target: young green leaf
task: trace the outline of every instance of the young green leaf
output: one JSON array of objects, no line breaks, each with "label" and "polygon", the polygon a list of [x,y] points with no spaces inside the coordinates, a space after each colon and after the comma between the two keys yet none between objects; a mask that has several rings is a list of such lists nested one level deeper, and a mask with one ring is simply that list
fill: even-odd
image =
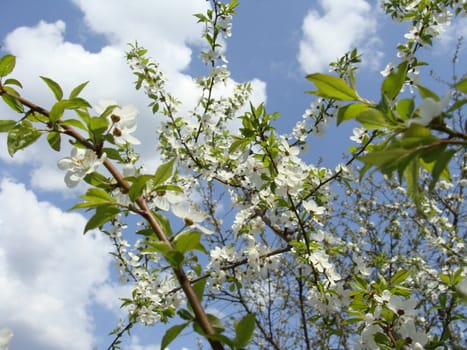
[{"label": "young green leaf", "polygon": [[12,72],[15,66],[16,62],[16,57],[12,55],[6,55],[0,58],[0,78],[6,76]]},{"label": "young green leaf", "polygon": [[176,235],[174,242],[174,249],[184,253],[191,250],[198,250],[207,253],[206,249],[204,247],[200,242],[202,236],[202,232],[187,230],[189,231],[184,231]]},{"label": "young green leaf", "polygon": [[390,284],[393,285],[398,285],[405,281],[409,276],[409,272],[405,270],[400,270],[396,272],[396,273],[390,280]]},{"label": "young green leaf", "polygon": [[153,178],[153,185],[156,186],[162,184],[171,177],[175,160],[175,158],[165,163],[158,167]]},{"label": "young green leaf", "polygon": [[172,237],[173,235],[172,228],[171,230],[170,220],[166,217],[159,213],[155,212],[153,212],[153,214],[156,218],[159,223],[162,227],[165,233],[168,237]]},{"label": "young green leaf", "polygon": [[[13,96],[9,94],[4,94],[0,96],[2,97],[2,98],[5,103],[16,112],[20,113],[24,113],[24,108],[22,104]],[[4,88],[6,91],[8,87],[4,87]]]},{"label": "young green leaf", "polygon": [[337,119],[337,125],[340,125],[342,122],[356,118],[358,115],[370,109],[371,107],[365,104],[361,103],[353,103],[355,104],[351,104],[341,107],[338,112]]},{"label": "young green leaf", "polygon": [[187,322],[182,324],[173,326],[167,330],[162,339],[161,346],[161,350],[162,350],[166,349],[169,344],[185,329],[190,322]]},{"label": "young green leaf", "polygon": [[239,348],[245,348],[248,344],[253,338],[255,326],[255,314],[251,313],[242,318],[235,326],[235,333],[236,333],[234,341],[235,345]]},{"label": "young green leaf", "polygon": [[61,134],[58,132],[52,131],[54,132],[50,132],[47,136],[47,140],[52,149],[53,149],[58,152],[59,150],[60,152],[61,140]]},{"label": "young green leaf", "polygon": [[141,175],[135,178],[135,180],[130,188],[128,195],[132,201],[137,200],[135,199],[139,197],[142,195],[143,191],[146,187],[147,183],[151,180],[153,180],[154,176],[152,175]]},{"label": "young green leaf", "polygon": [[41,79],[46,83],[53,93],[58,102],[59,101],[61,100],[63,96],[63,92],[59,84],[54,81],[51,79],[46,77],[40,76]]},{"label": "young green leaf", "polygon": [[101,227],[112,219],[118,214],[120,213],[120,209],[112,205],[108,205],[102,206],[96,208],[95,214],[91,217],[85,226],[84,231],[84,235],[88,231],[97,228]]},{"label": "young green leaf", "polygon": [[405,61],[398,66],[396,70],[389,74],[383,82],[381,88],[383,96],[387,97],[391,101],[395,99],[395,98],[400,92],[405,81],[407,72],[407,67],[408,63]]},{"label": "young green leaf", "polygon": [[467,78],[463,78],[463,79],[454,85],[454,87],[455,89],[464,93],[467,93]]},{"label": "young green leaf", "polygon": [[12,78],[9,78],[5,80],[4,85],[15,85],[21,88],[23,87],[21,83],[21,82],[16,79]]},{"label": "young green leaf", "polygon": [[7,132],[13,128],[16,124],[17,122],[14,120],[0,120],[0,132]]},{"label": "young green leaf", "polygon": [[423,99],[430,98],[431,98],[436,101],[440,101],[440,97],[432,91],[424,86],[420,84],[416,84],[417,87],[420,95]]},{"label": "young green leaf", "polygon": [[357,92],[346,83],[343,79],[334,76],[318,73],[313,74],[309,74],[306,78],[315,84],[318,89],[318,91],[308,92],[322,97],[329,98],[340,100],[345,100],[350,101],[359,99]]},{"label": "young green leaf", "polygon": [[368,130],[378,129],[382,129],[390,126],[387,120],[384,115],[381,111],[377,109],[372,108],[363,111],[356,116],[356,120],[361,123],[364,128]]},{"label": "young green leaf", "polygon": [[34,128],[30,122],[24,119],[23,121],[12,128],[8,131],[7,144],[9,154],[13,157],[13,156],[18,150],[23,149],[34,143],[41,136],[41,132]]},{"label": "young green leaf", "polygon": [[75,87],[71,92],[69,96],[69,99],[72,99],[78,97],[78,96],[84,88],[89,82],[90,81],[87,81]]}]

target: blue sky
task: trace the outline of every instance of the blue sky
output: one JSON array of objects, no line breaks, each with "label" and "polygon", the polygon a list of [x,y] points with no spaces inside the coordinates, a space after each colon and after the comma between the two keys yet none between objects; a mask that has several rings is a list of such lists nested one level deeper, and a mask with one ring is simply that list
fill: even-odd
[{"label": "blue sky", "polygon": [[[56,161],[65,155],[55,153],[43,142],[10,158],[6,152],[6,135],[0,135],[0,328],[9,327],[15,332],[10,349],[25,349],[48,350],[105,348],[111,340],[107,335],[121,315],[118,298],[127,292],[113,277],[109,242],[100,235],[81,236],[85,218],[78,212],[67,212],[79,190],[71,192],[64,186],[63,173],[56,167]],[[0,38],[2,54],[9,52],[17,56],[17,67],[14,76],[24,84],[23,96],[47,108],[52,104],[53,97],[38,76],[47,76],[59,82],[66,92],[83,81],[91,81],[83,94],[93,105],[103,98],[111,98],[123,105],[134,104],[140,109],[140,120],[136,135],[144,143],[139,149],[148,168],[155,168],[159,161],[154,152],[154,130],[158,122],[145,107],[147,103],[145,96],[132,88],[133,77],[123,58],[127,43],[137,41],[149,49],[150,56],[159,61],[167,73],[172,93],[185,103],[181,111],[188,111],[196,101],[196,87],[192,78],[204,73],[204,68],[199,59],[201,27],[191,14],[205,11],[208,2],[201,0],[16,0],[3,5],[0,17]],[[278,123],[279,130],[289,132],[313,99],[304,92],[313,88],[304,78],[307,73],[327,70],[327,63],[355,46],[359,47],[365,55],[358,81],[362,96],[376,97],[381,78],[380,72],[388,62],[396,60],[394,47],[402,38],[406,25],[395,26],[382,14],[376,1],[354,0],[295,0],[291,2],[264,0],[241,0],[233,25],[233,36],[227,42],[227,55],[233,81],[229,83],[251,80],[255,90],[251,100],[256,104],[266,100],[267,110],[280,112],[283,117]],[[331,126],[324,136],[312,140],[308,155],[313,160],[323,157],[326,165],[334,168],[350,141],[351,127],[335,128]],[[459,22],[454,25],[426,55],[433,61],[436,74],[446,79],[450,79],[450,63],[457,35],[467,36],[466,22]],[[123,348],[133,350],[157,350],[162,328],[151,329],[139,329]],[[195,349],[191,335],[174,345],[170,349]],[[0,115],[6,119],[20,118],[0,104]],[[442,92],[443,86],[429,79],[427,84]],[[465,45],[460,55],[466,57]]]}]

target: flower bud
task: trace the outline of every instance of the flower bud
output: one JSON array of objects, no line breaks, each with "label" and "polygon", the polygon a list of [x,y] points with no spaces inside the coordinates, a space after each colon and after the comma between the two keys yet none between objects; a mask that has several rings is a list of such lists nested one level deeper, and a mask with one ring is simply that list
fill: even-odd
[{"label": "flower bud", "polygon": [[112,122],[115,123],[119,122],[121,119],[121,117],[115,114],[112,114],[111,117]]}]

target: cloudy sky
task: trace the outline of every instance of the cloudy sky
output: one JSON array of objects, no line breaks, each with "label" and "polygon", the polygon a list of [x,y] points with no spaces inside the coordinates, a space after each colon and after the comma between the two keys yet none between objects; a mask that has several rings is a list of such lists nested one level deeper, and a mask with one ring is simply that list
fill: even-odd
[{"label": "cloudy sky", "polygon": [[[63,174],[56,166],[56,160],[65,155],[52,152],[45,143],[17,153],[13,159],[6,153],[6,135],[0,135],[0,327],[10,327],[14,333],[10,349],[63,350],[106,348],[111,340],[107,335],[120,317],[118,297],[127,292],[115,281],[107,240],[99,234],[81,235],[86,220],[81,213],[67,211],[79,189],[71,193],[64,185]],[[184,104],[182,110],[188,111],[196,102],[197,91],[193,78],[205,72],[199,57],[201,27],[192,15],[204,11],[210,3],[203,0],[16,0],[2,4],[0,15],[0,54],[11,53],[17,56],[17,66],[14,75],[24,85],[23,96],[47,108],[52,104],[53,97],[38,76],[46,76],[58,81],[66,92],[84,81],[90,81],[83,94],[93,105],[103,98],[112,98],[122,105],[133,104],[140,110],[139,125],[136,135],[144,143],[139,149],[149,167],[155,167],[158,157],[154,153],[154,131],[158,121],[147,109],[145,96],[132,88],[133,77],[123,57],[128,44],[136,40],[148,49],[150,56],[160,62],[170,81],[169,88]],[[295,0],[291,2],[265,0],[241,1],[234,21],[233,37],[227,41],[227,53],[233,81],[252,81],[254,86],[253,103],[267,101],[267,110],[280,112],[283,118],[279,125],[285,133],[299,119],[311,101],[311,97],[303,92],[312,88],[303,77],[308,73],[328,70],[327,64],[356,45],[365,54],[359,84],[364,96],[374,96],[381,79],[380,72],[388,62],[396,60],[394,48],[406,29],[404,25],[392,27],[377,5],[377,1],[353,0]],[[328,166],[336,164],[348,143],[349,129],[330,128],[330,137],[322,137],[311,143],[310,157],[322,157]],[[449,63],[457,34],[467,35],[465,24],[454,26],[428,54],[436,64],[437,74],[449,80]],[[125,343],[125,350],[157,350],[161,332],[156,329],[137,329],[134,337]],[[4,106],[0,104],[0,117],[7,119],[19,118]],[[181,341],[171,348],[195,349],[188,341]]]}]

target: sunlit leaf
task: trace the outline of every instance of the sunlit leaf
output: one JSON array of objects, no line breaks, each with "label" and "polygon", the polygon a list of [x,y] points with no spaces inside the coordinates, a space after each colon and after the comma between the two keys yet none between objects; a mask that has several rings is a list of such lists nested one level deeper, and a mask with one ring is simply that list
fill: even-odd
[{"label": "sunlit leaf", "polygon": [[32,124],[28,121],[24,120],[8,131],[7,144],[9,154],[12,156],[19,150],[23,149],[29,146],[39,139],[42,133],[32,126]]},{"label": "sunlit leaf", "polygon": [[371,107],[366,104],[360,103],[355,103],[340,108],[338,112],[337,119],[337,125],[339,125],[343,122],[349,120],[354,119],[359,115],[364,112],[370,109]]},{"label": "sunlit leaf", "polygon": [[59,84],[49,78],[41,76],[40,78],[46,83],[53,93],[58,102],[59,101],[61,100],[63,96],[63,92]]},{"label": "sunlit leaf", "polygon": [[408,65],[407,61],[403,61],[397,68],[397,69],[392,72],[387,76],[383,82],[382,87],[382,94],[388,98],[389,100],[393,100],[399,94],[406,79],[407,69],[407,65]]},{"label": "sunlit leaf", "polygon": [[61,141],[61,134],[58,132],[57,132],[53,131],[55,132],[50,132],[47,136],[47,140],[52,149],[53,149],[56,151],[60,151]]},{"label": "sunlit leaf", "polygon": [[175,158],[158,167],[152,179],[153,181],[153,185],[156,186],[162,184],[171,177],[175,160]]},{"label": "sunlit leaf", "polygon": [[77,98],[80,93],[89,82],[85,82],[75,87],[71,92],[69,96],[69,99]]},{"label": "sunlit leaf", "polygon": [[8,54],[0,58],[0,77],[2,77],[6,76],[12,72],[15,66],[16,62],[16,57],[12,55]]},{"label": "sunlit leaf", "polygon": [[0,120],[0,132],[7,132],[13,128],[16,124],[17,122],[14,120]]},{"label": "sunlit leaf", "polygon": [[253,338],[255,327],[255,321],[256,315],[253,313],[251,313],[242,318],[235,326],[235,334],[236,332],[234,343],[238,348],[242,348],[246,347]]},{"label": "sunlit leaf", "polygon": [[318,73],[314,73],[307,76],[306,78],[315,84],[318,89],[318,91],[308,92],[322,97],[335,99],[340,100],[358,100],[359,97],[356,91],[352,88],[341,78],[335,77],[335,76]]},{"label": "sunlit leaf", "polygon": [[463,93],[467,93],[467,78],[463,78],[463,79],[454,85],[454,87],[455,89],[463,92]]},{"label": "sunlit leaf", "polygon": [[84,229],[84,234],[90,230],[101,227],[111,220],[120,213],[120,209],[114,206],[110,205],[102,206],[96,208],[95,213],[89,220],[86,225]]},{"label": "sunlit leaf", "polygon": [[162,350],[166,349],[169,344],[175,339],[176,339],[179,334],[185,329],[190,322],[187,322],[182,324],[173,326],[167,330],[162,339],[161,344],[161,350]]}]

